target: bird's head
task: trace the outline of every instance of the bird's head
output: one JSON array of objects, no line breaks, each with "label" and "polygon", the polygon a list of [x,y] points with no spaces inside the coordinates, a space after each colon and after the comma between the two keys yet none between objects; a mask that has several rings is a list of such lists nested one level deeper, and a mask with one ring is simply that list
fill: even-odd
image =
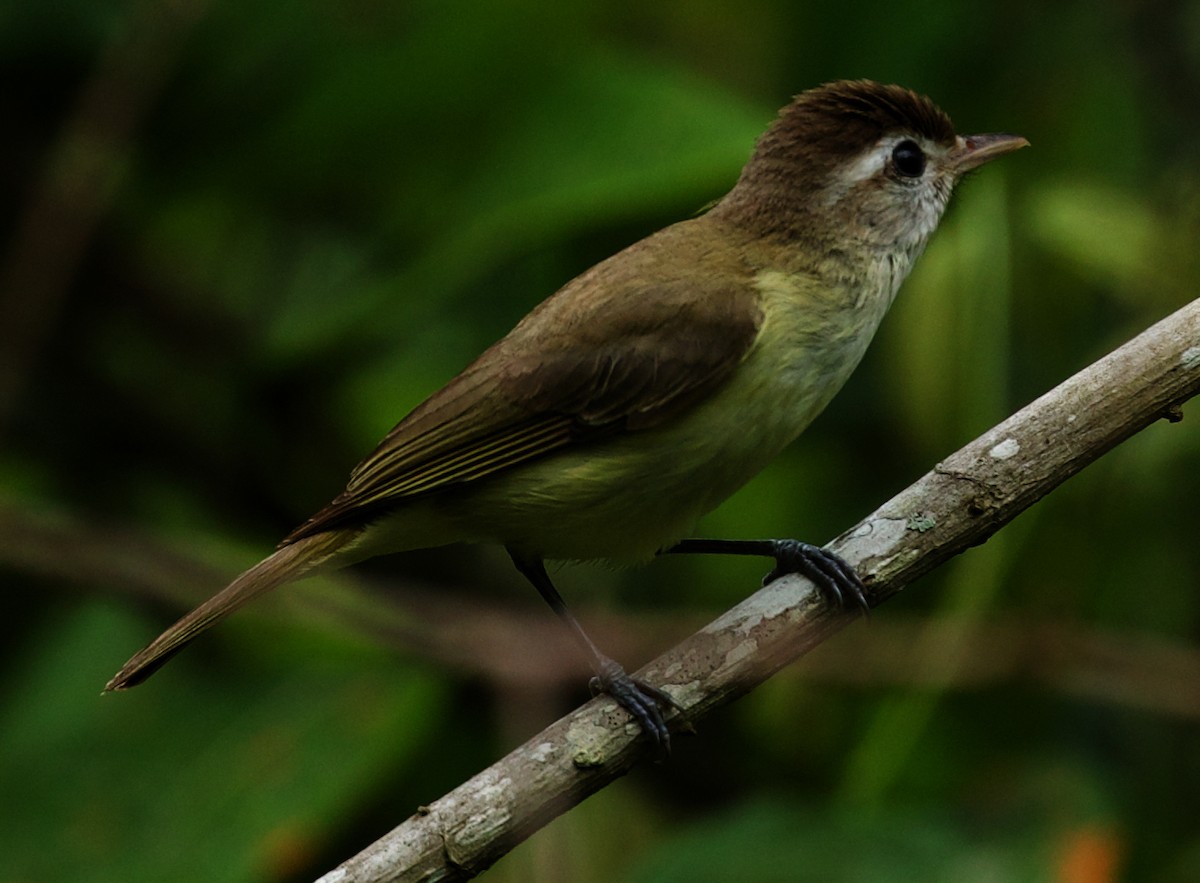
[{"label": "bird's head", "polygon": [[950,118],[929,99],[899,86],[859,80],[834,82],[802,93],[784,108],[759,141],[735,188],[713,210],[764,234],[808,240],[839,248],[897,249],[915,256],[938,224],[956,183],[971,169],[1029,144],[1023,137],[1007,134],[957,135]]}]

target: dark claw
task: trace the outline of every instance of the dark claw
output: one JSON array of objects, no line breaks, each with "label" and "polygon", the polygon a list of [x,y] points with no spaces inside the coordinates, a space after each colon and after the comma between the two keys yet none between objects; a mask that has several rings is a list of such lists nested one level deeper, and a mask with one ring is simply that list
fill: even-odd
[{"label": "dark claw", "polygon": [[821,547],[800,541],[787,539],[771,541],[776,565],[763,579],[763,586],[789,573],[796,573],[809,579],[831,600],[839,606],[847,607],[847,596],[867,615],[870,609],[864,584],[852,567],[839,556]]},{"label": "dark claw", "polygon": [[[629,676],[619,664],[609,658],[601,658],[601,672],[590,681],[592,692],[605,692],[629,713],[656,747],[658,759],[662,759],[670,755],[670,731],[663,717],[663,710],[672,708],[682,714],[684,709],[675,699],[663,690]],[[690,724],[686,724],[682,729],[691,730]]]}]

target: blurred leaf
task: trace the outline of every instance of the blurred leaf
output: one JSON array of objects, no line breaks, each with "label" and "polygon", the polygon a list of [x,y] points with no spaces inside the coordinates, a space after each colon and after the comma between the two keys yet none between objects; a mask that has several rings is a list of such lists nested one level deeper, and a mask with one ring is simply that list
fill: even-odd
[{"label": "blurred leaf", "polygon": [[1095,182],[1062,183],[1041,189],[1031,194],[1026,212],[1034,233],[1044,246],[1072,263],[1076,269],[1108,287],[1116,294],[1127,298],[1137,296],[1150,286],[1157,273],[1153,260],[1157,252],[1156,244],[1164,241],[1164,233],[1156,216],[1144,201],[1116,188]]},{"label": "blurred leaf", "polygon": [[101,697],[98,691],[111,667],[145,638],[145,628],[107,606],[90,603],[27,640],[33,651],[19,670],[11,671],[1,704],[6,724],[0,736],[0,792],[5,795],[6,847],[0,859],[0,876],[7,880],[68,880],[86,867],[88,880],[256,880],[277,878],[312,859],[365,798],[380,786],[380,770],[402,770],[424,742],[441,700],[431,682],[388,665],[350,670],[324,665],[238,681],[202,675],[194,665],[175,670],[172,684],[147,685],[132,693]]},{"label": "blurred leaf", "polygon": [[1005,837],[983,837],[962,822],[907,812],[881,817],[877,822],[776,801],[760,800],[742,806],[723,816],[690,826],[682,833],[666,841],[624,879],[629,883],[724,883],[731,880],[753,880],[762,883],[817,881],[824,883],[876,883],[884,880],[959,883],[963,881],[1021,881],[1027,883],[1056,879],[1044,858],[1048,847],[1042,835],[1032,832]]}]

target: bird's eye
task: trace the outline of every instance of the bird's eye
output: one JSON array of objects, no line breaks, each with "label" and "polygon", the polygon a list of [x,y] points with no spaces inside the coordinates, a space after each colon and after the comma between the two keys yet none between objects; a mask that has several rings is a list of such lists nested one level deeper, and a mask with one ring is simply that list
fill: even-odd
[{"label": "bird's eye", "polygon": [[907,139],[898,143],[893,150],[891,156],[893,168],[900,176],[912,178],[920,177],[924,172],[926,164],[926,158],[919,145],[912,140]]}]

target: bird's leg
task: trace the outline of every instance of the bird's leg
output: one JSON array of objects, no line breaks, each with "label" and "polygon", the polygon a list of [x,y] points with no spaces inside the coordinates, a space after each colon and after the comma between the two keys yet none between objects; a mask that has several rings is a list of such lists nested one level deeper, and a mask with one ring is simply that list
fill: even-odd
[{"label": "bird's leg", "polygon": [[660,554],[724,554],[760,556],[773,558],[777,565],[762,579],[765,585],[788,573],[797,573],[809,579],[833,602],[844,608],[853,601],[866,615],[870,608],[863,583],[853,568],[835,553],[818,546],[792,539],[765,540],[684,539]]},{"label": "bird's leg", "polygon": [[618,702],[641,727],[657,748],[660,756],[670,753],[670,732],[663,718],[663,709],[674,708],[682,713],[682,707],[665,691],[629,676],[620,664],[600,651],[570,611],[549,577],[541,559],[525,557],[508,548],[510,556],[519,572],[532,584],[558,617],[566,624],[592,665],[595,675],[591,682],[593,691],[605,692]]}]

